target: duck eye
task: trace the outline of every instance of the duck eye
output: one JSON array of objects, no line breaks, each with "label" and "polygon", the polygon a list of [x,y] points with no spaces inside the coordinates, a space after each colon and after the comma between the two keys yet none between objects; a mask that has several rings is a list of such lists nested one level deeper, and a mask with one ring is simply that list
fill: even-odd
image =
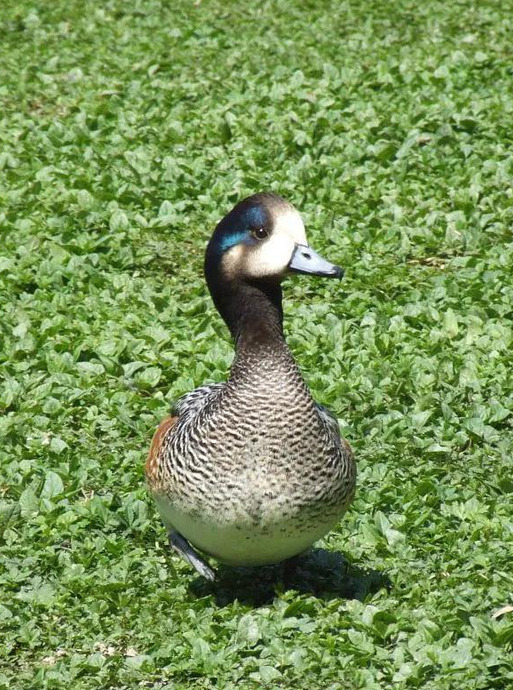
[{"label": "duck eye", "polygon": [[257,239],[262,240],[268,237],[268,233],[266,229],[263,227],[258,227],[253,229],[252,228],[251,234]]}]

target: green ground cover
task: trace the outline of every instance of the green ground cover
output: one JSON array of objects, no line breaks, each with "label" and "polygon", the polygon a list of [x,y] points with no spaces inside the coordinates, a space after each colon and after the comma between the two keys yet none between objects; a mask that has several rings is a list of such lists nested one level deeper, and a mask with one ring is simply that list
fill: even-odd
[{"label": "green ground cover", "polygon": [[[511,2],[316,1],[237,2],[4,0],[0,9],[0,358],[3,370],[0,385],[0,688],[242,688],[499,690],[513,687],[513,612],[493,613],[513,602],[512,348],[513,282],[513,6]],[[204,382],[224,379],[233,353],[227,332],[214,310],[201,275],[203,247],[215,223],[242,195],[271,188],[289,198],[304,214],[312,245],[348,271],[341,285],[300,278],[287,280],[285,309],[288,338],[316,398],[335,412],[359,459],[358,493],[351,512],[302,567],[293,590],[274,584],[277,571],[223,572],[216,589],[198,580],[188,567],[168,554],[165,535],[144,487],[142,465],[154,426],[179,395]]]}]

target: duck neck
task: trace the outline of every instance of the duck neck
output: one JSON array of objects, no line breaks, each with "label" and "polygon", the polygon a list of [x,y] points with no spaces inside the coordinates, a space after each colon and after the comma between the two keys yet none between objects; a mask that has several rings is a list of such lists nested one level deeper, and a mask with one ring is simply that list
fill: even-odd
[{"label": "duck neck", "polygon": [[210,283],[209,286],[215,305],[228,327],[235,342],[236,351],[238,356],[245,353],[271,346],[277,349],[286,348],[283,331],[282,291],[278,281],[265,281],[252,282],[237,280],[235,281],[224,281],[218,284],[213,288]]}]

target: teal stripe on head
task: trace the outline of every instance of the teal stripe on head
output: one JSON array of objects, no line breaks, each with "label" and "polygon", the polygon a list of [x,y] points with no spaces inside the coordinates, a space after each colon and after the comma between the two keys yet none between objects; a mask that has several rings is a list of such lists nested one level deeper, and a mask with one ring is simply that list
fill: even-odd
[{"label": "teal stripe on head", "polygon": [[243,230],[244,231],[239,231],[232,234],[222,236],[219,241],[219,249],[223,252],[240,243],[248,239],[249,235],[247,231]]}]

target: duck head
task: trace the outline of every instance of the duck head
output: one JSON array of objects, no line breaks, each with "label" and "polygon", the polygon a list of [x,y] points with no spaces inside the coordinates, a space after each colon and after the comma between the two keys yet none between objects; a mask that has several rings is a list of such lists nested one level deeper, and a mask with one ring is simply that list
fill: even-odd
[{"label": "duck head", "polygon": [[220,271],[226,279],[271,280],[280,280],[289,273],[301,273],[325,277],[341,278],[343,274],[342,269],[324,259],[308,245],[303,222],[300,215],[292,205],[277,195],[269,193],[260,193],[249,197],[237,204],[218,224],[208,245],[206,255],[206,264],[218,262]]},{"label": "duck head", "polygon": [[[208,286],[217,307],[233,334],[237,330],[234,326],[234,321],[240,321],[244,315],[241,310],[250,311],[253,304],[262,303],[262,294],[276,308],[281,326],[281,281],[287,274],[300,273],[324,277],[341,278],[343,273],[341,268],[324,259],[308,245],[304,225],[300,215],[292,205],[277,195],[270,193],[259,193],[242,200],[219,222],[208,244],[205,259],[205,273]],[[271,316],[268,312],[265,317],[270,320]]]}]

